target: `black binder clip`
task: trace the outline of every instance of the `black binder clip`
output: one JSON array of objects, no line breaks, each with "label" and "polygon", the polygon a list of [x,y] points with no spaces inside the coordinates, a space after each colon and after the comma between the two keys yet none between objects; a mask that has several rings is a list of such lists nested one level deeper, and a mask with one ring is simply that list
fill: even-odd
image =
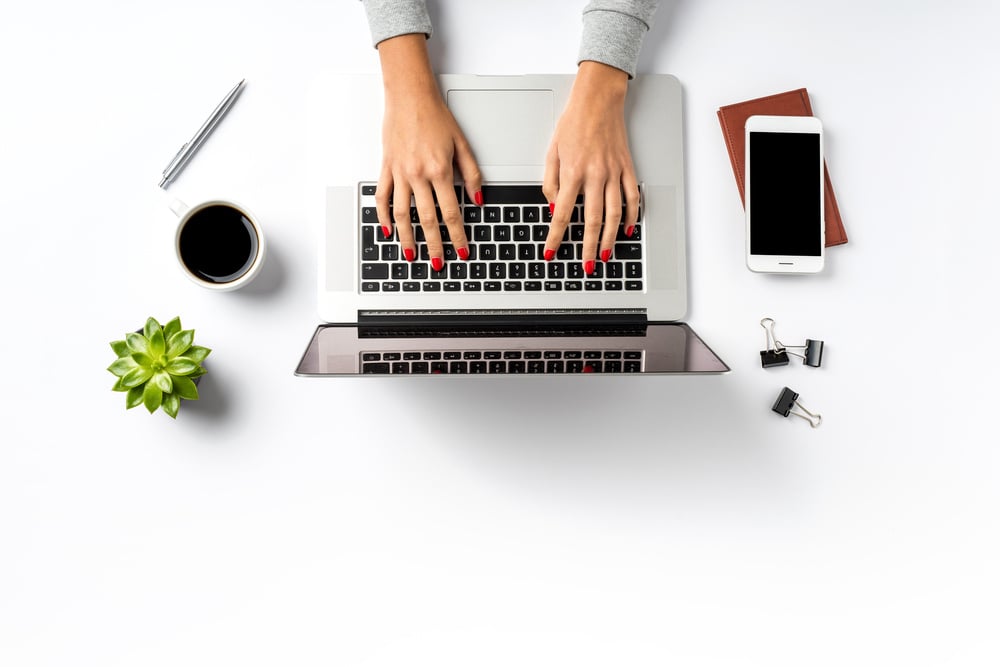
[{"label": "black binder clip", "polygon": [[[777,413],[784,417],[791,415],[799,417],[809,422],[811,427],[815,428],[821,425],[822,419],[821,415],[812,413],[801,405],[797,400],[799,394],[785,386],[772,407],[772,411]],[[796,407],[803,412],[792,411]]]},{"label": "black binder clip", "polygon": [[785,349],[780,346],[774,335],[774,320],[770,318],[763,318],[760,323],[765,330],[766,340],[766,349],[760,351],[761,361],[762,368],[787,365],[789,362],[789,358]]},{"label": "black binder clip", "polygon": [[[789,364],[788,353],[802,359],[805,365],[818,368],[822,363],[824,342],[820,340],[806,339],[805,345],[799,346],[792,346],[786,345],[777,339],[774,332],[774,320],[770,318],[763,318],[760,325],[765,329],[768,349],[761,352],[762,367],[767,368],[772,366],[785,365]],[[803,351],[801,352],[789,352],[789,348]]]}]

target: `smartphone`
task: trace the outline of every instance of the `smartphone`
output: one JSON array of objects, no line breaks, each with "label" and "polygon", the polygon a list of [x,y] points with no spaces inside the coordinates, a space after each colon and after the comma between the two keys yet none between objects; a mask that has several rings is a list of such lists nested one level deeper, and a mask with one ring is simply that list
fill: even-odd
[{"label": "smartphone", "polygon": [[745,127],[746,148],[745,163],[746,261],[750,271],[776,273],[815,273],[822,270],[825,256],[824,171],[822,124],[817,118],[809,116],[756,116],[748,117]]}]

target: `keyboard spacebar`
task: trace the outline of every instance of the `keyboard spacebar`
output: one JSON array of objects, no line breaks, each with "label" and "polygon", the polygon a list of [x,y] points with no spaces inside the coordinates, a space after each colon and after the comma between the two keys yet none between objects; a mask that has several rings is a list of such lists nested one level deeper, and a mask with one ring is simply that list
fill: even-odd
[{"label": "keyboard spacebar", "polygon": [[549,203],[543,193],[540,185],[483,185],[482,189],[484,204],[489,205],[518,204],[531,204],[540,205]]}]

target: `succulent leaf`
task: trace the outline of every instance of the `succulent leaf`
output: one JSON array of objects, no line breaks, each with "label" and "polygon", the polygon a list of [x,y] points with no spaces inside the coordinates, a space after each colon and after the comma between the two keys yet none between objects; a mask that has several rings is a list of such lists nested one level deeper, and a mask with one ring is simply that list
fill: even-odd
[{"label": "succulent leaf", "polygon": [[131,356],[126,356],[118,359],[106,369],[118,377],[123,377],[130,371],[138,367],[137,363]]},{"label": "succulent leaf", "polygon": [[138,365],[144,367],[153,368],[155,361],[148,353],[136,352],[131,355],[131,359]]},{"label": "succulent leaf", "polygon": [[173,393],[181,398],[188,400],[195,400],[199,398],[198,389],[194,382],[186,376],[176,376],[172,378],[173,382]]},{"label": "succulent leaf", "polygon": [[168,359],[173,359],[185,353],[192,345],[194,338],[194,330],[182,330],[173,335],[168,338],[167,349],[166,355]]},{"label": "succulent leaf", "polygon": [[182,329],[179,316],[169,321],[163,328],[165,339],[168,340]]},{"label": "succulent leaf", "polygon": [[159,357],[164,355],[166,350],[166,345],[162,329],[158,328],[153,331],[152,336],[149,337],[149,352],[154,358]]},{"label": "succulent leaf", "polygon": [[138,386],[129,389],[126,398],[126,409],[131,409],[143,403],[143,386]]},{"label": "succulent leaf", "polygon": [[165,394],[170,393],[173,389],[173,385],[170,374],[165,371],[157,371],[149,381],[158,386]]},{"label": "succulent leaf", "polygon": [[204,361],[211,351],[210,349],[202,346],[192,345],[184,354],[184,356],[199,364]]},{"label": "succulent leaf", "polygon": [[179,410],[181,397],[180,397],[175,393],[171,393],[163,396],[162,408],[170,417],[176,419]]},{"label": "succulent leaf", "polygon": [[205,375],[207,371],[203,366],[199,366],[196,370],[186,376],[192,380],[198,377]]},{"label": "succulent leaf", "polygon": [[142,397],[142,401],[147,410],[152,413],[161,405],[163,397],[163,393],[159,386],[151,382],[147,382],[144,387]]},{"label": "succulent leaf", "polygon": [[117,378],[115,383],[112,388],[112,391],[119,392],[125,392],[130,389],[124,385],[121,378]]},{"label": "succulent leaf", "polygon": [[166,369],[170,374],[180,376],[187,376],[199,368],[198,364],[186,357],[181,356],[169,361],[166,365]]},{"label": "succulent leaf", "polygon": [[117,357],[122,357],[127,356],[131,354],[131,350],[129,348],[127,343],[123,339],[118,341],[114,341],[110,343],[111,347],[115,353]]},{"label": "succulent leaf", "polygon": [[134,352],[149,353],[149,342],[147,338],[141,334],[137,333],[130,333],[126,335],[126,341],[129,348]]},{"label": "succulent leaf", "polygon": [[146,322],[143,330],[143,334],[147,339],[151,339],[156,330],[160,330],[162,334],[162,329],[159,323],[155,318],[149,317]]},{"label": "succulent leaf", "polygon": [[152,369],[140,366],[136,366],[136,367],[127,372],[122,378],[122,384],[129,388],[141,385],[149,380],[153,373]]}]

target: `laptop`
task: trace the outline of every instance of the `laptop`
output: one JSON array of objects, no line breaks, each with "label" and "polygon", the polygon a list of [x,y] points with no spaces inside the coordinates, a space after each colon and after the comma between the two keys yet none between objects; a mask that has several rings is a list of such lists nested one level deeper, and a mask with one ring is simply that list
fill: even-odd
[{"label": "laptop", "polygon": [[508,76],[439,75],[441,91],[470,143],[483,174],[483,206],[476,206],[456,181],[470,254],[467,262],[456,258],[442,223],[446,263],[440,272],[430,267],[419,224],[414,224],[420,254],[413,263],[402,259],[397,239],[384,237],[377,222],[374,198],[381,160],[382,83],[378,75],[334,75],[319,80],[309,99],[309,189],[318,196],[310,201],[318,231],[318,311],[320,320],[295,371],[299,376],[566,374],[708,374],[729,372],[729,368],[683,320],[687,307],[683,132],[680,82],[671,75],[640,75],[630,82],[626,111],[632,155],[641,189],[640,217],[631,238],[619,232],[612,259],[587,276],[582,270],[583,207],[581,195],[556,259],[547,262],[541,257],[550,216],[541,185],[549,140],[573,84],[573,75],[530,75]]}]

